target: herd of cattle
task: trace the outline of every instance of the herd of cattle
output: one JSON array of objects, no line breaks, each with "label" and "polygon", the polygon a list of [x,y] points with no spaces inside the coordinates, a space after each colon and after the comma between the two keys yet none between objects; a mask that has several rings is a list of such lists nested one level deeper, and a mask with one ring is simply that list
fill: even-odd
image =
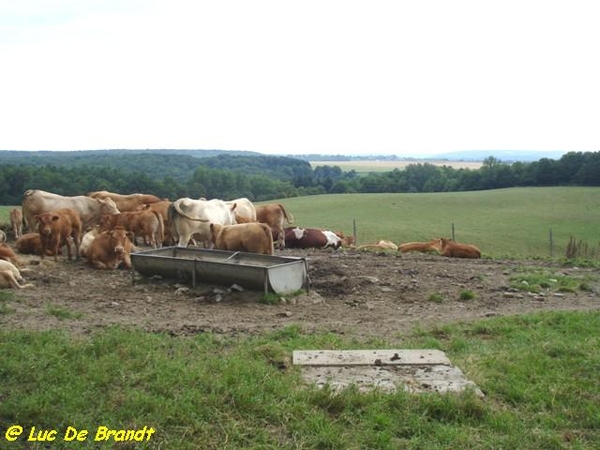
[{"label": "herd of cattle", "polygon": [[[68,197],[40,190],[27,190],[24,194],[21,209],[15,207],[10,213],[12,231],[16,240],[14,245],[17,253],[53,257],[56,262],[65,247],[68,259],[84,257],[96,269],[132,268],[130,255],[137,247],[140,238],[145,246],[157,247],[175,245],[180,246],[202,243],[205,247],[233,251],[240,251],[273,255],[275,248],[331,248],[350,247],[359,250],[368,248],[399,251],[403,253],[411,251],[432,252],[451,257],[480,258],[482,254],[477,247],[441,238],[425,242],[404,243],[398,246],[390,241],[380,241],[374,244],[354,246],[354,237],[324,229],[284,226],[293,223],[293,216],[279,203],[255,205],[245,197],[229,201],[183,198],[171,202],[148,194],[123,195],[104,191],[92,192],[87,195]],[[21,259],[5,241],[0,246],[0,288],[21,288],[31,286],[23,283]],[[1,231],[0,242],[4,240]]]}]

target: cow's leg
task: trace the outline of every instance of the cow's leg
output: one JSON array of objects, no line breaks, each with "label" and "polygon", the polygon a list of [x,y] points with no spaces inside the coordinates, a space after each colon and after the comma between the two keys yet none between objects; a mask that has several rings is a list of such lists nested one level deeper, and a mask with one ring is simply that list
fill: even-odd
[{"label": "cow's leg", "polygon": [[11,270],[7,270],[3,271],[0,271],[0,276],[6,280],[13,288],[17,289],[21,289],[31,287],[33,287],[33,285],[29,283],[23,284],[25,285],[20,285],[14,274]]}]

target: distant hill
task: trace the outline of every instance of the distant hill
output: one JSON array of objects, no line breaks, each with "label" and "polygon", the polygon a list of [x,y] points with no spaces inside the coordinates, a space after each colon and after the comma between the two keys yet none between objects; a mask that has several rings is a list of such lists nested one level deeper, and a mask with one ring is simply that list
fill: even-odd
[{"label": "distant hill", "polygon": [[502,150],[476,150],[474,151],[461,151],[442,153],[427,157],[433,159],[442,159],[454,161],[482,161],[488,157],[492,156],[504,162],[530,162],[537,161],[543,158],[559,160],[566,151],[524,151]]}]

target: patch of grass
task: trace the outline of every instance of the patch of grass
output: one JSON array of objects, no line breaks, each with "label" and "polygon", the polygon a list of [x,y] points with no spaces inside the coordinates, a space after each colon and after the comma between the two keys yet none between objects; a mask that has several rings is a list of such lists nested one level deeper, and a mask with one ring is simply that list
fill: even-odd
[{"label": "patch of grass", "polygon": [[[233,448],[371,448],[384,449],[507,448],[532,449],[547,448],[593,448],[600,439],[600,351],[600,312],[556,312],[498,318],[468,324],[446,325],[380,344],[390,348],[429,348],[432,342],[447,353],[452,362],[487,394],[483,400],[470,390],[459,394],[409,394],[401,390],[390,395],[380,392],[360,393],[355,386],[339,392],[303,385],[299,369],[288,364],[292,350],[369,348],[370,343],[360,343],[332,333],[304,334],[298,324],[269,334],[246,338],[203,333],[187,338],[111,327],[79,339],[60,331],[34,332],[0,330],[0,416],[5,424],[21,424],[27,433],[33,425],[63,430],[69,425],[89,430],[92,436],[98,426],[138,429],[151,425],[157,432],[142,448],[212,449]],[[3,449],[23,448],[25,436],[14,443],[3,442]],[[93,436],[85,444],[91,449]],[[59,442],[56,448],[68,447]]]},{"label": "patch of grass", "polygon": [[444,298],[441,294],[437,293],[433,293],[429,295],[428,300],[435,303],[442,303],[444,302]]},{"label": "patch of grass", "polygon": [[9,307],[7,303],[14,300],[15,296],[14,297],[14,292],[7,290],[0,290],[0,315],[3,315],[12,313],[15,311],[13,308]]},{"label": "patch of grass", "polygon": [[281,303],[281,296],[277,294],[269,292],[262,295],[259,299],[259,303],[261,303],[271,305],[275,305]]},{"label": "patch of grass", "polygon": [[476,296],[474,292],[470,290],[462,290],[459,295],[460,300],[466,301],[471,300],[473,300]]},{"label": "patch of grass", "polygon": [[73,319],[78,319],[82,317],[82,313],[77,311],[73,311],[62,307],[50,304],[46,304],[46,310],[48,314],[56,317],[60,320]]},{"label": "patch of grass", "polygon": [[558,273],[554,273],[542,268],[521,268],[517,274],[509,278],[512,287],[518,290],[538,293],[544,290],[563,292],[576,292],[577,290],[590,291],[589,280],[581,277],[568,276]]}]

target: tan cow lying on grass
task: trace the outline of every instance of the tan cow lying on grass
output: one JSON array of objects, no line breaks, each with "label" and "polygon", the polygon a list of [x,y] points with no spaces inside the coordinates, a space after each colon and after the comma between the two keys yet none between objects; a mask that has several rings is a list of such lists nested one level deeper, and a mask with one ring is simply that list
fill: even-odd
[{"label": "tan cow lying on grass", "polygon": [[211,241],[216,249],[232,251],[242,251],[246,252],[273,255],[274,251],[273,239],[271,229],[264,223],[255,222],[253,223],[247,223],[231,225],[210,224],[211,236]]},{"label": "tan cow lying on grass", "polygon": [[[22,254],[40,255],[42,251],[42,246],[40,236],[36,231],[31,233],[27,233],[23,235],[16,241],[15,245],[16,251]],[[52,250],[48,249],[45,253],[46,256],[53,256]],[[59,255],[63,253],[59,248]]]},{"label": "tan cow lying on grass", "polygon": [[434,252],[441,253],[441,244],[439,239],[434,239],[428,242],[414,242],[404,243],[399,246],[398,249],[401,253],[414,252],[412,251],[426,253],[430,252]]},{"label": "tan cow lying on grass", "polygon": [[19,269],[15,265],[8,261],[4,260],[0,260],[0,288],[9,288],[20,289],[24,288],[33,287],[33,285],[29,283],[23,284],[18,283],[24,281]]},{"label": "tan cow lying on grass", "polygon": [[442,238],[438,240],[441,249],[440,253],[442,256],[460,258],[470,258],[474,259],[481,258],[481,252],[479,248],[473,245],[469,244],[456,243],[450,239]]},{"label": "tan cow lying on grass", "polygon": [[393,250],[395,251],[398,250],[398,246],[394,243],[392,241],[384,240],[379,240],[377,243],[373,244],[366,244],[360,245],[356,247],[356,250],[369,249]]}]

